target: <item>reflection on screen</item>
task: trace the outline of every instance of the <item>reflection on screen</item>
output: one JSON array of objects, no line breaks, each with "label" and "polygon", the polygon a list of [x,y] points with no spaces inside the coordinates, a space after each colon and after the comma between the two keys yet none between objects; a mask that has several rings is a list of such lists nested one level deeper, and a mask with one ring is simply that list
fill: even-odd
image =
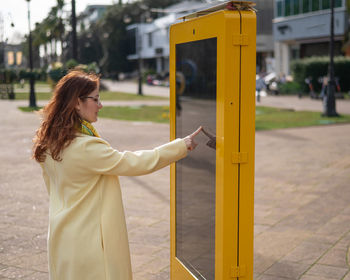
[{"label": "reflection on screen", "polygon": [[195,140],[201,144],[190,155],[176,164],[176,257],[199,279],[214,280],[215,274],[215,192],[216,146],[215,142],[216,126],[216,82],[217,60],[217,38],[203,40],[180,44],[176,45],[176,137],[184,137],[191,133],[201,125],[205,128],[206,134],[201,132]]}]

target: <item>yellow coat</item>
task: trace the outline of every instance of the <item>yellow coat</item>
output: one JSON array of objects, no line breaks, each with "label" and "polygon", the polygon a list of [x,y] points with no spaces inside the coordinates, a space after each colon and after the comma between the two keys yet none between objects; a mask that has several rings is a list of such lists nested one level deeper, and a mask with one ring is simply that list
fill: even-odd
[{"label": "yellow coat", "polygon": [[186,145],[181,138],[151,150],[134,152],[120,152],[114,149],[103,139],[81,134],[62,152],[62,162],[55,161],[48,155],[42,164],[43,174],[50,198],[48,244],[49,266],[50,280],[127,280],[132,279],[132,275],[128,239],[118,175],[125,176],[135,176],[150,173],[166,166],[186,156],[187,152]]}]

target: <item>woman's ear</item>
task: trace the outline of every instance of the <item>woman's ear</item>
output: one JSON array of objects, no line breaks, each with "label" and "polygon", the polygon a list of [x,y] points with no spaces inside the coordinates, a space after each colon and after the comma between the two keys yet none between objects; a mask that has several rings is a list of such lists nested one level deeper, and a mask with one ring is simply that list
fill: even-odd
[{"label": "woman's ear", "polygon": [[75,109],[79,112],[81,108],[81,101],[79,97],[75,106]]}]

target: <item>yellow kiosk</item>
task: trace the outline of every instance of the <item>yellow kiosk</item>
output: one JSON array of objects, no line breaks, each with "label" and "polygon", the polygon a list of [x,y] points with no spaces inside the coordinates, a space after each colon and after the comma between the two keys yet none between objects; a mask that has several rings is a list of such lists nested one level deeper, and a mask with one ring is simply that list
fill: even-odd
[{"label": "yellow kiosk", "polygon": [[183,17],[182,21],[170,27],[170,81],[171,103],[170,109],[171,139],[186,136],[200,125],[204,127],[204,133],[196,137],[201,144],[188,157],[171,166],[171,280],[192,280],[253,279],[253,221],[254,199],[254,148],[255,118],[256,16],[252,2],[242,1],[230,1],[217,6]]}]

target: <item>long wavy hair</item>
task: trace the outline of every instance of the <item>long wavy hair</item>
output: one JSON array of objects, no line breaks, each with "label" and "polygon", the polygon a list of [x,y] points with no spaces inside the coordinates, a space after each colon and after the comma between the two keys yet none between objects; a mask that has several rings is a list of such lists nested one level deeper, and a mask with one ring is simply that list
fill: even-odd
[{"label": "long wavy hair", "polygon": [[63,149],[67,147],[76,137],[78,129],[80,126],[81,120],[75,108],[79,98],[84,102],[84,97],[87,96],[97,88],[99,87],[99,77],[95,74],[90,74],[77,70],[73,70],[59,80],[54,90],[52,98],[46,106],[41,110],[42,118],[42,122],[33,140],[34,144],[33,149],[33,158],[38,162],[44,162],[48,152],[54,160],[61,161],[60,155]]}]

